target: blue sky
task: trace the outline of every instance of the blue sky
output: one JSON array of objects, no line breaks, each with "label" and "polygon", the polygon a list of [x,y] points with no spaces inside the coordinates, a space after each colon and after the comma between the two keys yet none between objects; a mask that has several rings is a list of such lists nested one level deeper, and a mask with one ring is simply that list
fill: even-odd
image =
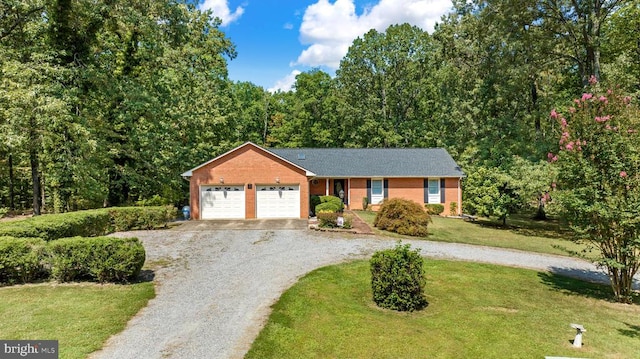
[{"label": "blue sky", "polygon": [[236,46],[238,56],[228,64],[229,78],[234,81],[248,81],[272,91],[289,89],[295,80],[295,74],[318,67],[332,75],[353,40],[373,28],[383,32],[389,25],[407,22],[431,32],[435,23],[452,7],[451,0],[202,0],[199,5],[200,9],[211,9],[216,16],[222,19],[221,29]]}]

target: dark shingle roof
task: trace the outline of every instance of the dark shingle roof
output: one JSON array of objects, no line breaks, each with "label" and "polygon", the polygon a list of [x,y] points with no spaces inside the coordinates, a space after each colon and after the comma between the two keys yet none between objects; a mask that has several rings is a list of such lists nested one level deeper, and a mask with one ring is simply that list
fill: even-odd
[{"label": "dark shingle roof", "polygon": [[361,149],[339,148],[267,148],[267,150],[297,165],[314,173],[319,177],[455,177],[463,177],[464,173],[445,149],[441,148],[411,148],[377,149],[371,148]]}]

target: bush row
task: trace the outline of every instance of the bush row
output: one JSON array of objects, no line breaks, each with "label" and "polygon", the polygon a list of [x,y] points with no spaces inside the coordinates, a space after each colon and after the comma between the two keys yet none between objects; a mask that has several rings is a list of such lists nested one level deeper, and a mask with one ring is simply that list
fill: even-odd
[{"label": "bush row", "polygon": [[0,223],[0,237],[5,236],[27,238],[40,238],[47,241],[76,236],[89,237],[104,235],[109,233],[134,229],[149,229],[164,226],[166,222],[176,217],[176,210],[170,206],[159,206],[155,207],[117,207],[38,216],[23,220]]},{"label": "bush row", "polygon": [[127,282],[137,277],[145,261],[145,250],[138,238],[123,238],[101,237],[84,238],[80,237],[68,238],[47,242],[39,238],[24,238],[0,237],[0,284],[11,284],[26,283],[49,278],[62,282],[82,280],[90,280],[102,282]]}]

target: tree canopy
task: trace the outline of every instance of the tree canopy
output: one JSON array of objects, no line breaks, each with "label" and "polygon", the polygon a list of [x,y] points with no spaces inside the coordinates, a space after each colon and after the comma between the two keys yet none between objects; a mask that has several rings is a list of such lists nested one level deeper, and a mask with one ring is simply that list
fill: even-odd
[{"label": "tree canopy", "polygon": [[[547,116],[551,109],[565,110],[573,97],[582,95],[591,76],[636,100],[640,90],[640,46],[637,40],[640,5],[637,0],[612,0],[598,1],[498,0],[453,1],[453,12],[443,17],[431,34],[408,24],[394,24],[383,31],[373,30],[354,40],[334,76],[317,69],[298,74],[292,91],[271,93],[249,82],[235,82],[227,76],[227,63],[237,55],[233,43],[221,29],[216,14],[200,11],[190,1],[114,0],[76,1],[64,0],[4,0],[0,4],[0,207],[56,212],[146,201],[181,204],[187,201],[188,185],[178,174],[246,141],[273,147],[445,147],[469,174],[488,168],[505,186],[495,194],[504,200],[500,208],[476,207],[478,211],[507,219],[509,211],[540,202],[541,194],[551,190],[552,172],[541,161],[556,148],[558,123]],[[470,176],[463,203],[482,203],[483,190],[475,190]]]}]

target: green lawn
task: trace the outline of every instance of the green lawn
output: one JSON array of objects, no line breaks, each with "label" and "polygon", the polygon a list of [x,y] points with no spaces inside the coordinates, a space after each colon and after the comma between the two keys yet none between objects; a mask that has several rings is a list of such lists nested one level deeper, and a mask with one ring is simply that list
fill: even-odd
[{"label": "green lawn", "polygon": [[123,330],[128,320],[142,308],[146,306],[148,301],[155,296],[154,285],[150,281],[128,285],[84,283],[70,284],[54,284],[50,283],[31,285],[24,285],[0,288],[0,318],[0,338],[4,339],[59,340],[60,359],[86,358],[88,354],[101,348],[110,336]]},{"label": "green lawn", "polygon": [[[543,222],[530,220],[525,217],[510,218],[509,225],[505,228],[492,221],[481,219],[475,222],[468,222],[460,219],[432,216],[433,223],[429,227],[430,234],[426,239],[434,241],[462,243],[514,249],[533,252],[562,255],[579,252],[585,249],[585,245],[579,245],[567,239],[569,235],[567,230],[554,221],[547,221]],[[376,213],[369,211],[353,211],[373,228],[373,223]],[[400,238],[413,238],[375,229],[378,234]]]},{"label": "green lawn", "polygon": [[[285,293],[276,304],[266,326],[252,346],[246,358],[512,358],[542,358],[549,356],[596,358],[638,358],[640,351],[640,306],[608,302],[611,288],[535,271],[473,263],[426,260],[428,308],[418,312],[402,313],[380,309],[371,300],[369,264],[366,260],[322,268],[307,275]],[[570,342],[575,334],[569,323],[583,324],[587,330],[583,338],[584,348],[574,349]]]}]

